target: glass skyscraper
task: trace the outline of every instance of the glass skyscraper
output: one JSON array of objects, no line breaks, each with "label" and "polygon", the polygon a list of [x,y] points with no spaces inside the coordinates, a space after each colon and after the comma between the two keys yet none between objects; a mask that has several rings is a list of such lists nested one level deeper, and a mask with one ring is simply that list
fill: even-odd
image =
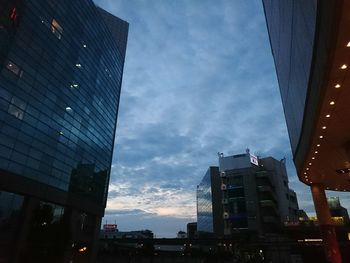
[{"label": "glass skyscraper", "polygon": [[0,0],[0,161],[0,262],[90,262],[94,257],[99,230],[106,203],[118,110],[128,31],[128,23],[95,6],[91,0],[14,0]]}]

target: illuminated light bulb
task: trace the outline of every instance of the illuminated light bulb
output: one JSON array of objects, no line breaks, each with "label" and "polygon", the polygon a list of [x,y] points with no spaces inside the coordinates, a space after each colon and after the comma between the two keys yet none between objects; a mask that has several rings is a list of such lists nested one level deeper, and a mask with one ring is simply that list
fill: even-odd
[{"label": "illuminated light bulb", "polygon": [[336,102],[332,101],[331,100],[330,105],[334,105],[335,103]]},{"label": "illuminated light bulb", "polygon": [[342,69],[347,69],[347,65],[345,64],[344,64],[339,68]]},{"label": "illuminated light bulb", "polygon": [[331,116],[328,114],[324,117],[329,118]]},{"label": "illuminated light bulb", "polygon": [[340,88],[342,86],[340,84],[336,84],[335,87],[336,88]]}]

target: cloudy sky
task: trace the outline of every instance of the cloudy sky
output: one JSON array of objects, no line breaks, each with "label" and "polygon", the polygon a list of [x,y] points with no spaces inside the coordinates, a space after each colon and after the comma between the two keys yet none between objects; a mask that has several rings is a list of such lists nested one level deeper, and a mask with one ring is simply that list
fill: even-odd
[{"label": "cloudy sky", "polygon": [[[188,222],[196,221],[196,187],[210,165],[218,165],[217,152],[222,152],[226,155],[243,153],[247,147],[258,156],[272,156],[278,159],[287,158],[290,186],[297,192],[300,206],[310,214],[314,213],[309,189],[297,180],[292,160],[290,147],[264,16],[261,0],[95,0],[98,5],[115,15],[129,22],[130,26],[114,156],[107,208],[104,222],[117,223],[120,230],[150,229],[159,237],[174,237],[179,230],[185,230]],[[341,195],[346,205],[348,195]],[[330,191],[329,195],[339,195]]]}]

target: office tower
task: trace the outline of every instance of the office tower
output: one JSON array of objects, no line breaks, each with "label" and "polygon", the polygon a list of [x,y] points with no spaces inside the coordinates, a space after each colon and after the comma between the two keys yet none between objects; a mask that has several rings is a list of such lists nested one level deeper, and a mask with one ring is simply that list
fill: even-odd
[{"label": "office tower", "polygon": [[264,9],[275,66],[294,160],[299,178],[302,182],[310,186],[324,244],[327,259],[331,262],[341,262],[340,255],[335,233],[326,199],[325,190],[344,191],[350,191],[349,171],[350,149],[350,123],[346,120],[350,118],[349,103],[350,92],[347,88],[349,84],[348,72],[349,68],[350,41],[349,36],[350,20],[348,19],[350,7],[350,1],[329,1],[325,0],[305,1],[291,1],[285,0],[279,1],[263,0]]},{"label": "office tower", "polygon": [[255,238],[262,234],[279,232],[284,222],[293,218],[297,218],[298,206],[296,195],[294,191],[289,188],[288,183],[288,178],[285,165],[285,159],[277,160],[271,157],[259,158],[253,155],[247,149],[246,153],[226,157],[222,156],[219,157],[219,166],[222,183],[224,211],[224,231],[225,235],[233,235],[239,229],[243,231],[247,231],[252,238]]},{"label": "office tower", "polygon": [[119,19],[96,7],[91,0],[58,1],[52,0],[14,0],[0,0],[0,63],[1,67],[0,80],[0,262],[93,262],[99,230],[106,203],[124,62],[128,28],[128,23]]},{"label": "office tower", "polygon": [[[197,193],[197,209],[198,231],[212,232],[219,236],[244,237],[256,241],[258,237],[267,234],[274,234],[279,232],[285,221],[297,219],[299,211],[295,192],[288,187],[288,178],[285,166],[285,160],[277,160],[271,157],[259,158],[251,154],[248,150],[246,153],[226,157],[222,155],[219,156],[219,167],[211,167],[206,174],[198,188]],[[216,214],[219,214],[219,220],[214,220]]]}]

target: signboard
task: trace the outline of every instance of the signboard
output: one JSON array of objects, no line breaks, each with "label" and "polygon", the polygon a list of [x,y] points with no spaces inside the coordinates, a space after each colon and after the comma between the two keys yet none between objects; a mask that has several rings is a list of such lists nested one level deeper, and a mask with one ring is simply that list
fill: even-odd
[{"label": "signboard", "polygon": [[110,232],[115,231],[117,230],[117,224],[104,224],[103,226],[103,230],[108,231],[112,231]]},{"label": "signboard", "polygon": [[259,165],[258,162],[258,158],[255,156],[251,154],[250,155],[250,162],[253,164],[258,166]]}]

